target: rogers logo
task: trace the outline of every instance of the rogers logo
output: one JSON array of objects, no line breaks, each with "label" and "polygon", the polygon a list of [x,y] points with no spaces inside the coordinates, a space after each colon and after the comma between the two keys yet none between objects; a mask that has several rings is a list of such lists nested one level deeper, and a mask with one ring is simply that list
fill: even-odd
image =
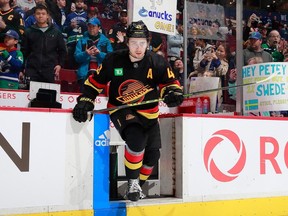
[{"label": "rogers logo", "polygon": [[73,96],[69,96],[68,98],[68,102],[71,103],[75,102],[74,101],[74,97]]},{"label": "rogers logo", "polygon": [[[220,130],[216,132],[212,135],[212,137],[207,142],[205,146],[204,153],[204,163],[207,171],[217,180],[221,182],[228,182],[233,180],[238,177],[239,174],[242,170],[243,169],[246,162],[246,151],[245,146],[242,140],[241,141],[237,134],[232,131],[228,130]],[[239,156],[238,159],[234,165],[232,163],[232,167],[228,170],[223,170],[219,169],[212,156],[212,153],[216,147],[224,141],[224,140],[228,141],[233,145]]]}]

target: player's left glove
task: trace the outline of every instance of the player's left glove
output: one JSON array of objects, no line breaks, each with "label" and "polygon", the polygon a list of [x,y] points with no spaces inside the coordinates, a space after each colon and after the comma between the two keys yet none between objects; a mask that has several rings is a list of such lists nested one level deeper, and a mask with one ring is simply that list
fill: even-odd
[{"label": "player's left glove", "polygon": [[174,87],[167,87],[167,88],[164,93],[163,98],[164,103],[166,103],[168,107],[173,107],[178,106],[182,103],[184,99],[183,92],[180,88]]}]

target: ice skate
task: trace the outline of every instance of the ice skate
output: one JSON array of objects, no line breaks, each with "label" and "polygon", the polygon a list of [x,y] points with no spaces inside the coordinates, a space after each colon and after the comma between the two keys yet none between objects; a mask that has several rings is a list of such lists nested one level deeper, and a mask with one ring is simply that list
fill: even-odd
[{"label": "ice skate", "polygon": [[124,198],[127,199],[129,199],[131,201],[138,201],[140,199],[144,198],[145,196],[142,192],[142,190],[139,184],[139,180],[137,179],[129,179],[128,181],[127,190],[126,190]]}]

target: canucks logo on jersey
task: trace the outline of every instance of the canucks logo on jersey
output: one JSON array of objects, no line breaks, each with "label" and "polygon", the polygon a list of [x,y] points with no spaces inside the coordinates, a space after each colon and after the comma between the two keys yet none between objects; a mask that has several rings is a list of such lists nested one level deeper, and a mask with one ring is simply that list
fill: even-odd
[{"label": "canucks logo on jersey", "polygon": [[129,79],[122,83],[119,87],[118,92],[120,96],[116,98],[118,99],[117,100],[123,103],[134,103],[143,101],[144,98],[147,93],[153,90],[149,85],[143,86],[145,85],[141,82],[137,80]]}]

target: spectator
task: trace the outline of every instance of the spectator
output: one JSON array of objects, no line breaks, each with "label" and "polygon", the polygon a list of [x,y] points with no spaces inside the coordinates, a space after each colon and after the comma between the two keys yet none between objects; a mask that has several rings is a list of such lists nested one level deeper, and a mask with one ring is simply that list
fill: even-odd
[{"label": "spectator", "polygon": [[277,16],[273,16],[272,21],[272,27],[271,25],[272,30],[279,30],[280,25],[280,21],[279,23]]},{"label": "spectator", "polygon": [[22,8],[17,5],[17,0],[11,0],[10,3],[10,7],[14,9],[13,10],[21,15],[22,19],[24,19],[25,13],[22,9]]},{"label": "spectator", "polygon": [[237,77],[236,60],[236,55],[230,55],[229,60],[229,66],[228,71],[226,74],[226,78],[225,78],[222,86],[228,86],[230,87],[226,90],[223,90],[223,104],[237,105],[236,104],[236,88],[234,88],[232,87],[237,85],[236,81]]},{"label": "spectator", "polygon": [[24,12],[28,12],[27,11],[32,9],[32,8],[36,6],[35,2],[33,1],[35,0],[18,0],[17,4]]},{"label": "spectator", "polygon": [[114,20],[120,19],[119,18],[121,15],[122,10],[121,6],[118,5],[120,4],[115,3],[113,4],[112,5],[112,11],[111,13]]},{"label": "spectator", "polygon": [[125,49],[127,48],[126,41],[126,32],[128,24],[128,17],[127,10],[125,9],[123,9],[120,14],[119,18],[119,22],[112,26],[108,33],[108,37],[113,47],[113,50]]},{"label": "spectator", "polygon": [[267,43],[268,31],[266,27],[261,27],[259,32],[261,33],[262,37],[262,44]]},{"label": "spectator", "polygon": [[277,30],[273,30],[268,34],[268,38],[267,43],[261,45],[261,46],[264,50],[272,55],[274,63],[275,62],[283,62],[284,58],[284,55],[280,52],[279,52],[278,48],[280,41],[280,34]]},{"label": "spectator", "polygon": [[41,4],[45,3],[45,0],[34,0],[35,4],[35,6],[29,10],[25,12],[24,20],[26,21],[26,20],[29,16],[34,15],[35,11],[35,8],[37,4]]},{"label": "spectator", "polygon": [[183,25],[180,21],[178,25],[177,24],[175,35],[168,35],[167,38],[167,54],[170,65],[172,66],[174,65],[174,61],[178,58],[179,58],[183,57],[180,55],[182,55],[181,51],[183,51],[183,30]]},{"label": "spectator", "polygon": [[104,10],[101,14],[101,17],[104,18],[109,19],[113,19],[112,15],[112,11],[111,13],[109,6],[107,4],[104,8]]},{"label": "spectator", "polygon": [[197,40],[196,39],[199,34],[201,34],[200,30],[195,22],[191,27],[189,31],[192,33],[190,33],[193,40]]},{"label": "spectator", "polygon": [[231,87],[236,85],[237,73],[237,69],[235,68],[233,68],[229,71],[228,76],[229,77],[228,82],[229,90],[228,88],[229,99],[231,100],[227,100],[232,104],[236,104],[236,88],[233,88]]},{"label": "spectator", "polygon": [[121,9],[128,7],[127,6],[127,1],[121,0],[117,0],[116,3]]},{"label": "spectator", "polygon": [[173,73],[174,71],[175,76],[179,81],[182,88],[183,88],[184,84],[184,78],[185,80],[184,73],[184,66],[183,62],[181,58],[177,58],[174,62],[173,69]]},{"label": "spectator", "polygon": [[288,31],[287,24],[283,24],[281,28],[279,29],[281,29],[280,32],[281,36],[284,40],[288,41]]},{"label": "spectator", "polygon": [[87,11],[88,19],[92,18],[93,17],[100,18],[101,17],[98,9],[96,6],[92,6],[88,7]]},{"label": "spectator", "polygon": [[208,71],[212,72],[211,76],[221,77],[225,77],[228,70],[227,51],[228,50],[224,44],[220,44],[215,51],[213,47],[208,48],[203,56],[203,58],[200,62],[198,67],[198,76],[203,74],[203,72]]},{"label": "spectator", "polygon": [[243,32],[243,40],[246,41],[248,40],[251,33],[254,32],[258,32],[259,28],[258,30],[258,25],[260,21],[260,19],[254,12],[249,18],[247,22],[247,25],[244,27]]},{"label": "spectator", "polygon": [[198,76],[198,70],[200,61],[204,58],[204,54],[210,49],[212,48],[212,45],[208,43],[209,42],[204,39],[200,38],[197,38],[195,41],[195,52],[194,50],[192,56],[194,56],[193,61],[193,67],[194,71],[192,71],[189,75],[189,77]]},{"label": "spectator", "polygon": [[[35,12],[35,8],[37,7],[35,7],[33,8],[26,13],[25,18],[26,16],[25,23],[25,28],[27,28],[35,24],[36,23]],[[47,8],[49,12],[49,8],[45,1],[46,0],[36,0],[38,1],[34,1],[37,2],[36,5],[39,4],[45,5]],[[56,24],[54,20],[50,17],[50,16],[49,14],[48,19],[47,17],[49,23],[51,23]],[[33,14],[30,14],[30,12],[33,12]],[[28,15],[29,14],[31,15]]]},{"label": "spectator", "polygon": [[272,28],[272,13],[270,12],[265,16],[264,17],[262,21],[263,21],[263,25],[270,31]]},{"label": "spectator", "polygon": [[[196,33],[192,34],[192,38],[190,38],[187,40],[188,44],[187,49],[187,70],[188,74],[193,71],[195,71],[193,63],[193,60],[195,56],[196,48],[196,40],[197,38],[195,34]],[[195,31],[193,30],[192,29],[192,28],[196,28],[193,25],[191,29],[191,31]]]},{"label": "spectator", "polygon": [[[94,17],[98,18],[100,21],[101,16],[97,7],[95,6],[91,6],[89,7],[88,7],[87,11],[88,19],[90,19]],[[104,34],[106,37],[106,33],[103,27],[101,25],[100,33]]]},{"label": "spectator", "polygon": [[55,81],[55,77],[59,77],[59,73],[61,68],[64,64],[66,56],[66,48],[64,39],[61,32],[55,26],[48,23],[48,19],[49,15],[48,9],[45,5],[41,4],[37,4],[35,8],[35,12],[36,24],[26,29],[23,39],[22,51],[24,55],[25,65],[25,74],[28,80],[41,82],[54,83]]},{"label": "spectator", "polygon": [[244,59],[244,65],[248,65],[248,60],[253,57],[261,57],[263,60],[263,62],[273,62],[273,58],[272,57],[268,52],[264,51],[261,47],[262,41],[262,37],[260,33],[258,32],[252,32],[250,36],[249,37],[249,47],[243,50],[243,54],[244,56],[243,61]]},{"label": "spectator", "polygon": [[219,37],[219,36],[224,37],[219,33],[219,29],[221,25],[219,21],[218,20],[214,20],[211,25],[207,30],[207,32],[210,37],[211,38],[215,39]]},{"label": "spectator", "polygon": [[68,34],[67,35],[68,39],[68,44],[72,39],[73,41],[76,40],[77,42],[77,35],[83,35],[83,34],[87,29],[86,23],[88,18],[87,12],[83,9],[85,8],[84,0],[76,0],[75,2],[76,10],[68,15],[63,26],[63,32]]},{"label": "spectator", "polygon": [[75,2],[72,2],[71,5],[70,11],[73,12],[77,11],[76,10],[76,6]]},{"label": "spectator", "polygon": [[181,12],[178,10],[176,10],[176,25],[179,25],[177,24],[182,23],[182,21]]},{"label": "spectator", "polygon": [[213,71],[208,71],[210,70],[206,71],[203,73],[203,77],[213,77]]},{"label": "spectator", "polygon": [[89,76],[88,71],[92,69],[96,69],[102,62],[107,53],[112,52],[113,50],[112,46],[108,38],[103,34],[99,32],[100,28],[101,28],[101,24],[98,18],[92,17],[94,18],[89,19],[88,24],[88,31],[84,33],[84,35],[77,43],[75,53],[75,59],[80,65],[77,71],[78,82],[80,86],[80,90],[81,92],[85,81]]},{"label": "spectator", "polygon": [[[213,46],[212,46],[206,50],[205,55],[204,53],[203,58],[200,62],[197,70],[198,72],[197,76],[212,77],[219,77],[221,82],[221,87],[222,85],[223,87],[226,82],[226,75],[228,71],[228,65],[227,54],[229,53],[228,48],[225,44],[220,44],[215,51]],[[218,95],[218,102],[217,100],[218,106],[223,103],[223,92],[219,90]]]},{"label": "spectator", "polygon": [[[5,33],[9,30],[15,30],[18,34],[20,36],[19,39],[20,41],[24,31],[24,23],[21,15],[12,8],[11,7],[8,0],[0,0],[0,35],[1,33]],[[2,34],[0,38],[0,42],[1,44],[4,40],[4,34]]]},{"label": "spectator", "polygon": [[63,32],[68,35],[67,36],[67,43],[66,41],[67,46],[68,56],[67,61],[68,59],[69,64],[67,64],[66,68],[75,69],[78,67],[76,60],[75,62],[74,54],[76,46],[77,43],[79,39],[83,37],[84,32],[88,31],[87,30],[87,26],[86,21],[87,23],[88,17],[87,13],[84,9],[85,5],[83,0],[76,0],[75,3],[76,7],[76,11],[73,12],[68,15],[65,22],[63,28]]},{"label": "spectator", "polygon": [[23,65],[23,55],[21,51],[17,49],[17,44],[19,40],[19,36],[17,32],[13,30],[9,30],[5,33],[4,42],[4,47],[1,47],[0,58],[0,88],[9,89],[18,89],[19,83],[18,77]]},{"label": "spectator", "polygon": [[284,62],[288,62],[288,46],[287,45],[283,48],[283,52],[282,52],[284,56]]},{"label": "spectator", "polygon": [[66,0],[56,0],[56,3],[52,2],[51,2],[49,7],[51,12],[51,16],[54,21],[57,25],[61,31],[63,31],[63,27],[66,20],[67,15],[69,14],[70,10],[66,5]]},{"label": "spectator", "polygon": [[248,65],[259,64],[259,63],[263,63],[263,59],[260,57],[250,57],[252,58],[248,59]]}]

